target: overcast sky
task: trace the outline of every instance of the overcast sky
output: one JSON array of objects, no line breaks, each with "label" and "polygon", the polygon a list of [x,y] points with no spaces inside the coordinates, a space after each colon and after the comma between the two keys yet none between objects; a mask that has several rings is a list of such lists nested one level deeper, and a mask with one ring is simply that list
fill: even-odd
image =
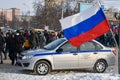
[{"label": "overcast sky", "polygon": [[36,1],[34,0],[0,0],[0,8],[5,9],[14,8],[18,8],[22,11],[20,12],[26,12],[30,10],[31,13],[33,13],[33,1]]},{"label": "overcast sky", "polygon": [[[18,8],[21,9],[21,12],[26,12],[30,10],[31,13],[33,13],[33,3],[32,5],[33,1],[36,1],[34,0],[0,0],[0,8],[7,9],[16,7],[14,8]],[[120,0],[102,0],[102,3],[102,4],[106,5],[104,6],[108,8],[109,7],[114,7],[119,9],[120,11]],[[100,0],[100,1],[101,1],[101,0]]]},{"label": "overcast sky", "polygon": [[110,8],[108,7],[113,7],[119,9],[120,11],[120,0],[102,0],[103,3],[101,3],[105,5],[105,7]]}]

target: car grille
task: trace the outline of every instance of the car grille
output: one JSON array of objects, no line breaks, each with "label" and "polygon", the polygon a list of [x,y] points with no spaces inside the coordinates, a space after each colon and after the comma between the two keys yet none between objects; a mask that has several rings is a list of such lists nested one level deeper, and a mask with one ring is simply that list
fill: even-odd
[{"label": "car grille", "polygon": [[29,63],[23,63],[24,67],[28,67],[29,65]]}]

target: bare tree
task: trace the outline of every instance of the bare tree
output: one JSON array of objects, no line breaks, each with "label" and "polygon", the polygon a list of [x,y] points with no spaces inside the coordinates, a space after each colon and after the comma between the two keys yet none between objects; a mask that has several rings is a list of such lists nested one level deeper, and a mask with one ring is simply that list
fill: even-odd
[{"label": "bare tree", "polygon": [[0,27],[3,26],[1,27],[5,27],[7,23],[6,17],[2,11],[0,14],[1,14],[0,17]]},{"label": "bare tree", "polygon": [[40,0],[38,2],[38,0],[33,3],[34,5],[34,9],[36,13],[36,17],[33,18],[35,19],[33,19],[36,24],[33,25],[39,28],[44,28],[45,25],[49,26],[50,29],[58,30],[62,30],[61,29],[59,21],[61,19],[62,13],[62,9],[63,11],[63,17],[68,17],[66,16],[72,15],[78,12],[78,5],[76,0],[60,0],[59,2],[56,0],[45,0],[45,2]]}]

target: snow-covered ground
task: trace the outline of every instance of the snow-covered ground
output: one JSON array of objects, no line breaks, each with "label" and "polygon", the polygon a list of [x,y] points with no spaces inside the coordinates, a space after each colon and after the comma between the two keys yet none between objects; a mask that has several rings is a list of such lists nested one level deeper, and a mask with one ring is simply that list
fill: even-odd
[{"label": "snow-covered ground", "polygon": [[0,64],[0,80],[120,80],[120,75],[115,72],[111,70],[107,71],[109,72],[106,71],[106,73],[93,73],[89,71],[88,72],[86,71],[82,71],[84,70],[80,71],[54,71],[45,76],[40,76],[33,73],[29,71],[22,70],[22,68],[17,66],[13,66],[11,65],[9,60],[5,60],[7,61],[4,61],[4,64]]}]

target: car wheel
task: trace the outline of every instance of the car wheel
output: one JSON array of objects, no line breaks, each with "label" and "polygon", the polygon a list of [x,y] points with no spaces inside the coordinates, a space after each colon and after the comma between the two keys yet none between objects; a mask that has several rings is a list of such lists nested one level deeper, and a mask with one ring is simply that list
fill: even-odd
[{"label": "car wheel", "polygon": [[40,61],[36,63],[35,68],[36,69],[34,69],[37,74],[40,75],[44,75],[48,74],[51,70],[51,68],[50,64],[46,61]]},{"label": "car wheel", "polygon": [[95,73],[96,72],[98,73],[102,73],[106,70],[107,66],[107,62],[106,64],[105,60],[98,60],[95,64],[93,69]]}]

